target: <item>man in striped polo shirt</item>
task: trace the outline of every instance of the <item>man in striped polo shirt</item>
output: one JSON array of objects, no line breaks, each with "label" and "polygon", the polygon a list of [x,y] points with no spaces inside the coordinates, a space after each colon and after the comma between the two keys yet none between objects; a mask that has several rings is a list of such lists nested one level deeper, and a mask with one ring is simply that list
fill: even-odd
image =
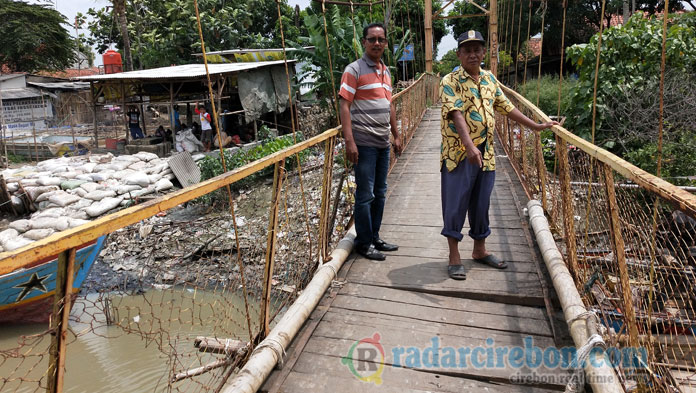
[{"label": "man in striped polo shirt", "polygon": [[360,255],[373,260],[385,260],[385,255],[380,251],[396,251],[398,246],[384,242],[379,236],[386,195],[390,148],[389,132],[393,135],[395,152],[399,155],[402,147],[396,123],[395,111],[391,103],[391,78],[388,69],[381,59],[387,45],[386,32],[383,24],[373,23],[363,29],[362,43],[364,48],[363,57],[347,66],[342,76],[340,92],[340,114],[346,149],[347,158],[354,164],[356,186],[354,213],[356,231],[355,248]]}]

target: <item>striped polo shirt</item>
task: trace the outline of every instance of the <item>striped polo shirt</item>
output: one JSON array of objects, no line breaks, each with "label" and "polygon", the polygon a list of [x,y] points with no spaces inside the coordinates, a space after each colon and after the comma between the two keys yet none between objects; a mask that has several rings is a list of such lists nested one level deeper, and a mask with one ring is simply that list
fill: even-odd
[{"label": "striped polo shirt", "polygon": [[351,102],[350,110],[353,135],[356,145],[382,148],[389,147],[390,119],[391,101],[392,96],[391,79],[389,71],[382,61],[376,63],[364,54],[363,57],[347,66],[342,76],[339,96],[345,100]]}]

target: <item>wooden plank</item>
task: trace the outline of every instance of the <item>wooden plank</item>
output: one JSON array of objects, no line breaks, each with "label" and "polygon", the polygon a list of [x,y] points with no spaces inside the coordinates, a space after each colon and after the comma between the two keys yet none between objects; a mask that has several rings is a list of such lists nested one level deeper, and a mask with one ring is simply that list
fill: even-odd
[{"label": "wooden plank", "polygon": [[357,284],[349,282],[345,284],[339,293],[343,295],[353,296],[357,298],[363,298],[383,300],[384,299],[393,299],[396,305],[403,303],[430,307],[433,311],[440,310],[444,312],[451,310],[464,310],[472,312],[477,312],[486,315],[490,314],[532,319],[537,320],[546,320],[546,315],[543,309],[536,307],[528,307],[495,303],[491,302],[466,299],[461,299],[435,295],[425,295],[421,293],[416,293],[388,288],[375,286]]},{"label": "wooden plank", "polygon": [[[473,367],[467,358],[462,368],[458,362],[452,367],[434,367],[426,367],[422,364],[409,368],[464,378],[474,379],[493,382],[508,383],[513,375],[531,375],[533,371],[540,375],[555,375],[561,383],[557,385],[543,385],[539,387],[556,387],[565,386],[564,379],[569,374],[565,371],[560,369],[551,369],[541,366],[533,370],[524,365],[518,369],[513,369],[509,367],[479,367]],[[358,341],[373,336],[375,330],[367,327],[336,325],[333,335],[342,338],[328,337],[322,337],[315,334],[310,342],[306,345],[305,353],[319,354],[336,358],[335,367],[341,366],[341,360],[346,357],[351,347]],[[385,365],[393,366],[396,362],[392,350],[398,347],[418,347],[423,351],[432,344],[432,336],[424,335],[407,331],[400,331],[395,329],[380,336],[380,344],[385,348]],[[440,348],[447,346],[455,348],[463,348],[472,349],[478,347],[486,347],[486,340],[463,340],[459,337],[439,337]],[[396,363],[400,365],[405,365],[406,356],[402,356]],[[495,335],[491,335],[490,338],[495,346]],[[299,370],[302,364],[299,360],[296,366]],[[327,366],[333,363],[328,362],[321,366]]]},{"label": "wooden plank", "polygon": [[[399,251],[389,252],[387,256],[388,259],[395,256],[413,257],[422,259],[424,258],[430,261],[445,260],[449,257],[447,248],[438,247],[434,245],[430,247],[422,247],[406,245],[400,245]],[[504,245],[487,244],[488,250],[508,262],[509,266],[506,270],[518,270],[509,262],[518,263],[530,263],[534,260],[530,250],[517,246],[513,247]],[[463,257],[468,257],[473,250],[473,241],[463,241],[459,247],[460,252]],[[463,261],[469,260],[464,258]]]},{"label": "wooden plank", "polygon": [[[330,385],[332,393],[374,392],[378,393],[437,392],[458,393],[462,392],[539,393],[549,391],[526,386],[518,386],[509,384],[491,383],[441,374],[425,372],[397,367],[386,366],[382,374],[382,384],[378,385],[364,382],[353,376],[348,368],[334,357],[310,353],[304,353],[287,379],[288,383],[283,387],[283,392],[292,393],[300,393],[326,391]],[[322,371],[321,375],[316,373],[317,365],[321,365]]]},{"label": "wooden plank", "polygon": [[[543,296],[538,278],[522,280],[511,278],[507,280],[501,280],[483,279],[479,277],[480,271],[471,270],[467,271],[467,281],[456,281],[448,278],[445,269],[432,269],[433,274],[440,271],[440,275],[426,276],[417,276],[420,269],[411,267],[390,270],[386,275],[379,276],[383,273],[377,267],[364,272],[351,270],[347,279],[352,282],[436,294],[482,300],[486,299],[510,304],[531,305],[543,305]],[[509,277],[511,273],[500,273]],[[381,264],[371,264],[376,267]]]},{"label": "wooden plank", "polygon": [[[401,231],[390,231],[380,230],[381,236],[385,238],[401,244],[412,244],[410,243],[417,240],[441,244],[447,249],[447,241],[446,237],[434,231],[431,226],[429,231],[423,231],[422,233]],[[520,245],[527,246],[528,244],[525,235],[521,230],[516,234],[512,234],[509,228],[508,230],[492,232],[490,236],[486,240],[486,244],[499,244]],[[465,237],[461,242],[473,241],[466,236],[468,231],[462,230]]]},{"label": "wooden plank", "polygon": [[[445,316],[447,323],[459,327],[471,327],[486,328],[493,332],[503,331],[523,334],[542,335],[551,336],[551,331],[545,322],[540,323],[539,319],[534,319],[492,314],[483,314],[476,311],[451,309],[444,313],[438,313]],[[369,312],[373,314],[372,318],[379,318],[383,315],[400,316],[425,321],[432,320],[434,315],[432,308],[428,306],[395,302],[391,299],[387,300],[364,298],[339,294],[332,305],[332,311],[337,312],[341,309]]]}]

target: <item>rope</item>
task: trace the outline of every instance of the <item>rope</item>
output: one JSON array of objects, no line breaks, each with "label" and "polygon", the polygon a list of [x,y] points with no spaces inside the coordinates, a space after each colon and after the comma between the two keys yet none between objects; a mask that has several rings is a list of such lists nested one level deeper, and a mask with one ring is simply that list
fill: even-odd
[{"label": "rope", "polygon": [[562,31],[561,54],[560,68],[559,75],[560,73],[559,80],[558,98],[557,113],[557,117],[560,118],[561,106],[561,100],[563,77],[563,66],[564,62],[565,46],[564,42],[565,38],[566,17],[567,5],[567,0],[563,0],[563,10]]},{"label": "rope", "polygon": [[276,356],[277,360],[277,365],[278,369],[282,369],[284,363],[284,359],[286,355],[285,349],[278,339],[274,337],[267,337],[256,347],[252,353],[252,356],[265,348],[269,348],[273,351]]},{"label": "rope", "polygon": [[[573,361],[573,366],[574,370],[565,389],[565,393],[569,393],[584,392],[584,370],[583,365],[587,360],[592,350],[596,347],[600,347],[606,350],[606,344],[601,335],[597,333],[592,333],[584,345],[578,349],[577,355]],[[586,311],[576,317],[566,321],[568,326],[571,327],[573,323],[583,319],[594,318],[598,326],[602,326],[596,313],[592,311]]]},{"label": "rope", "polygon": [[[226,189],[230,206],[230,210],[232,217],[236,249],[238,250],[237,255],[237,261],[239,269],[243,292],[246,315],[248,331],[250,339],[250,343],[254,341],[254,337],[250,319],[250,315],[244,271],[244,266],[242,260],[242,254],[238,234],[238,228],[234,206],[234,202],[232,197],[230,185],[226,184]],[[224,172],[227,172],[223,146],[215,103],[209,71],[200,17],[197,0],[193,0],[197,19],[197,24],[206,73],[213,117],[215,122],[219,145],[221,162],[223,167]]]}]

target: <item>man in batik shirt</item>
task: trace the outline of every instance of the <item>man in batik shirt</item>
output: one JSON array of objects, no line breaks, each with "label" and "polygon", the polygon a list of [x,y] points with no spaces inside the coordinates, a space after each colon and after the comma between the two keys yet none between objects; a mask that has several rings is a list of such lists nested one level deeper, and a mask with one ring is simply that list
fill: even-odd
[{"label": "man in batik shirt", "polygon": [[505,96],[493,74],[480,68],[485,54],[485,41],[479,32],[471,30],[459,36],[457,54],[461,64],[460,68],[445,76],[441,82],[440,97],[442,101],[441,194],[444,227],[440,233],[448,239],[449,253],[448,275],[452,278],[462,280],[466,278],[465,269],[461,262],[458,245],[463,238],[461,231],[468,212],[470,226],[469,235],[474,241],[472,257],[475,261],[500,269],[506,268],[508,264],[486,250],[485,241],[490,234],[488,211],[495,178],[495,158],[494,147],[495,111],[535,131],[539,131],[559,123],[555,122],[539,124],[528,118],[515,108]]}]

